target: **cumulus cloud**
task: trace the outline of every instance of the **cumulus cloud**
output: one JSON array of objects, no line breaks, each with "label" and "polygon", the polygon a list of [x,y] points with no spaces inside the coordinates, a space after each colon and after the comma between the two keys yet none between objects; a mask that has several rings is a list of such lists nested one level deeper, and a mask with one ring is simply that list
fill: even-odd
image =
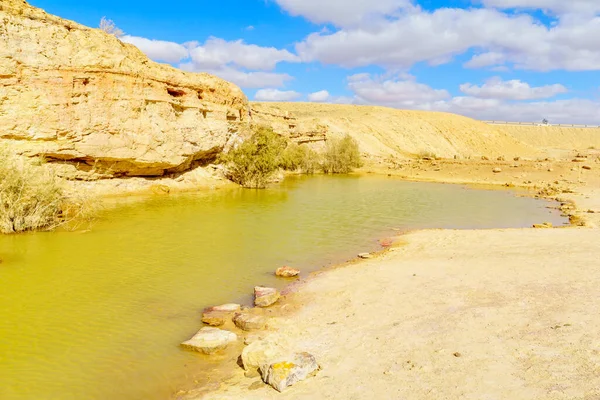
[{"label": "cumulus cloud", "polygon": [[194,41],[181,44],[173,42],[154,40],[140,37],[124,36],[121,40],[136,46],[153,60],[177,64],[179,68],[191,72],[204,72],[212,74],[234,83],[244,88],[272,88],[284,86],[286,82],[294,78],[288,74],[272,72],[280,62],[300,62],[299,57],[286,50],[269,47],[263,47],[251,44],[247,44],[240,40],[234,41],[228,41],[218,38],[210,38],[202,44]]},{"label": "cumulus cloud", "polygon": [[261,89],[256,92],[255,96],[255,100],[260,101],[291,101],[298,100],[302,95],[295,91],[282,91],[275,89]]},{"label": "cumulus cloud", "polygon": [[568,92],[567,88],[560,84],[556,84],[537,87],[531,87],[528,83],[517,80],[504,81],[499,77],[493,77],[486,81],[482,86],[478,86],[467,83],[460,85],[461,92],[473,97],[487,99],[522,100],[544,99],[553,97],[559,94]]},{"label": "cumulus cloud", "polygon": [[494,7],[504,9],[540,9],[557,14],[581,13],[588,14],[594,14],[600,12],[600,3],[596,0],[483,0],[482,3],[488,7]]},{"label": "cumulus cloud", "polygon": [[301,16],[315,23],[332,23],[338,26],[348,26],[355,25],[372,19],[376,19],[393,14],[402,8],[411,6],[411,0],[305,0],[274,0],[278,5],[289,13],[294,16]]},{"label": "cumulus cloud", "polygon": [[571,99],[554,101],[532,102],[509,102],[492,99],[481,99],[466,97],[455,97],[449,101],[431,105],[432,109],[456,113],[483,120],[519,121],[524,122],[539,122],[546,118],[552,123],[577,124],[600,125],[600,102],[586,99]]},{"label": "cumulus cloud", "polygon": [[299,57],[286,50],[282,50],[271,47],[263,47],[251,44],[246,44],[242,40],[232,41],[226,41],[222,39],[211,37],[203,44],[197,46],[190,50],[191,59],[197,68],[205,68],[210,69],[226,65],[230,65],[253,70],[273,70],[279,62],[300,62]]},{"label": "cumulus cloud", "polygon": [[311,102],[326,102],[331,99],[330,98],[330,93],[326,90],[322,90],[317,92],[311,93],[308,96],[308,101]]},{"label": "cumulus cloud", "polygon": [[192,63],[182,63],[178,67],[189,72],[205,72],[214,75],[231,82],[243,88],[268,88],[283,87],[285,83],[294,79],[290,74],[270,72],[258,71],[244,71],[232,67],[224,66],[219,68],[211,69],[199,68]]},{"label": "cumulus cloud", "polygon": [[581,124],[600,125],[600,101],[584,99],[572,99],[552,101],[522,101],[526,99],[539,99],[542,92],[546,95],[553,91],[562,91],[564,87],[551,85],[541,91],[523,82],[514,83],[500,81],[496,77],[480,87],[469,84],[461,85],[467,92],[472,91],[474,95],[452,97],[447,91],[432,88],[428,85],[416,82],[414,78],[408,77],[383,79],[364,74],[349,77],[348,86],[354,93],[354,103],[388,106],[398,108],[449,112],[468,116],[476,119],[533,122],[546,118],[554,123]]},{"label": "cumulus cloud", "polygon": [[189,57],[189,52],[186,46],[178,43],[166,41],[147,39],[147,38],[125,35],[120,38],[121,41],[131,44],[137,47],[150,58],[156,61],[160,61],[170,63],[176,63]]},{"label": "cumulus cloud", "polygon": [[540,23],[527,14],[509,14],[493,9],[460,9],[442,8],[432,12],[416,9],[384,20],[372,25],[345,27],[331,33],[326,31],[313,33],[297,44],[296,51],[305,62],[316,61],[348,67],[357,67],[376,65],[389,69],[410,67],[419,62],[426,62],[435,65],[450,61],[455,56],[475,49],[478,53],[466,65],[470,67],[492,67],[510,63],[517,68],[543,71],[559,69],[575,71],[600,69],[600,42],[594,38],[600,37],[600,17],[582,19],[564,18],[554,26],[548,27]]},{"label": "cumulus cloud", "polygon": [[348,77],[348,88],[354,92],[357,102],[361,103],[382,105],[400,108],[405,107],[417,107],[422,104],[449,98],[450,96],[449,91],[434,89],[425,84],[419,83],[412,77],[396,77],[389,79],[383,79],[379,77],[374,77],[368,74],[359,74]]}]

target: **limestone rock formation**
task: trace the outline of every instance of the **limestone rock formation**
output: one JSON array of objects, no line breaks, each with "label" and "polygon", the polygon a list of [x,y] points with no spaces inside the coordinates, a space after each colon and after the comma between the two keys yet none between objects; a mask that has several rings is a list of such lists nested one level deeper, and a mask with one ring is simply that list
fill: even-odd
[{"label": "limestone rock formation", "polygon": [[101,177],[128,176],[159,176],[188,169],[195,163],[209,160],[224,149],[247,122],[247,98],[237,86],[208,74],[193,74],[151,61],[137,48],[101,31],[50,15],[22,0],[3,0],[0,4],[0,137],[2,144],[28,156],[40,155],[50,162],[62,162],[79,174],[92,172]]}]

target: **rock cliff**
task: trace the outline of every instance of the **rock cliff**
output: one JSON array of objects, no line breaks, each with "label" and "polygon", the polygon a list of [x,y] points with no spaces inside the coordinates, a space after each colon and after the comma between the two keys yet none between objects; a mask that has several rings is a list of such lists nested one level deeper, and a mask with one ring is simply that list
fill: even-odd
[{"label": "rock cliff", "polygon": [[18,152],[31,156],[38,155],[53,163],[62,164],[58,170],[70,178],[130,176],[159,176],[188,169],[195,163],[210,160],[227,146],[247,120],[247,98],[237,86],[210,75],[186,73],[169,66],[152,62],[136,47],[123,43],[113,36],[46,13],[22,0],[1,0],[0,5],[0,137],[3,143]]}]

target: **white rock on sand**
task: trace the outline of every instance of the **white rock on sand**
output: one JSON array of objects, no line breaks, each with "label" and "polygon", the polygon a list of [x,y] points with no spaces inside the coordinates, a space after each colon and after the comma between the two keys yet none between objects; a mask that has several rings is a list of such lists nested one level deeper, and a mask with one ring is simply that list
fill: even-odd
[{"label": "white rock on sand", "polygon": [[291,386],[316,374],[320,368],[314,356],[305,352],[300,353],[296,353],[288,357],[285,357],[278,361],[261,367],[261,374],[264,382],[270,385],[275,389],[280,392]]}]

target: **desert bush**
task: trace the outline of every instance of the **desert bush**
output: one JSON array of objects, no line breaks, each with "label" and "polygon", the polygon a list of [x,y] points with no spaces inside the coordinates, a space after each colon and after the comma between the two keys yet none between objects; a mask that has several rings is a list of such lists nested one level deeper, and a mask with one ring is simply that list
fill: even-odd
[{"label": "desert bush", "polygon": [[124,36],[124,32],[116,26],[116,25],[112,20],[105,18],[107,17],[102,17],[98,28],[108,34],[113,35],[118,38]]},{"label": "desert bush", "polygon": [[342,174],[351,172],[354,168],[358,168],[362,166],[358,144],[355,139],[348,135],[347,135],[340,139],[333,139],[328,141],[323,158],[322,168],[325,173]]},{"label": "desert bush", "polygon": [[223,160],[227,163],[228,178],[246,188],[264,188],[279,168],[280,164],[280,156],[285,147],[285,140],[268,127],[258,127],[252,136],[227,154],[223,156]]},{"label": "desert bush", "polygon": [[320,167],[320,156],[318,153],[307,146],[294,143],[290,143],[281,155],[280,166],[287,171],[299,171],[306,174],[313,174]]},{"label": "desert bush", "polygon": [[61,218],[65,201],[65,197],[58,183],[53,175],[44,168],[34,166],[3,150],[0,153],[0,233],[12,233],[44,229],[52,229],[61,223]]},{"label": "desert bush", "polygon": [[437,157],[438,156],[434,153],[429,151],[422,151],[417,154],[417,158],[420,159],[431,159],[435,160]]}]

